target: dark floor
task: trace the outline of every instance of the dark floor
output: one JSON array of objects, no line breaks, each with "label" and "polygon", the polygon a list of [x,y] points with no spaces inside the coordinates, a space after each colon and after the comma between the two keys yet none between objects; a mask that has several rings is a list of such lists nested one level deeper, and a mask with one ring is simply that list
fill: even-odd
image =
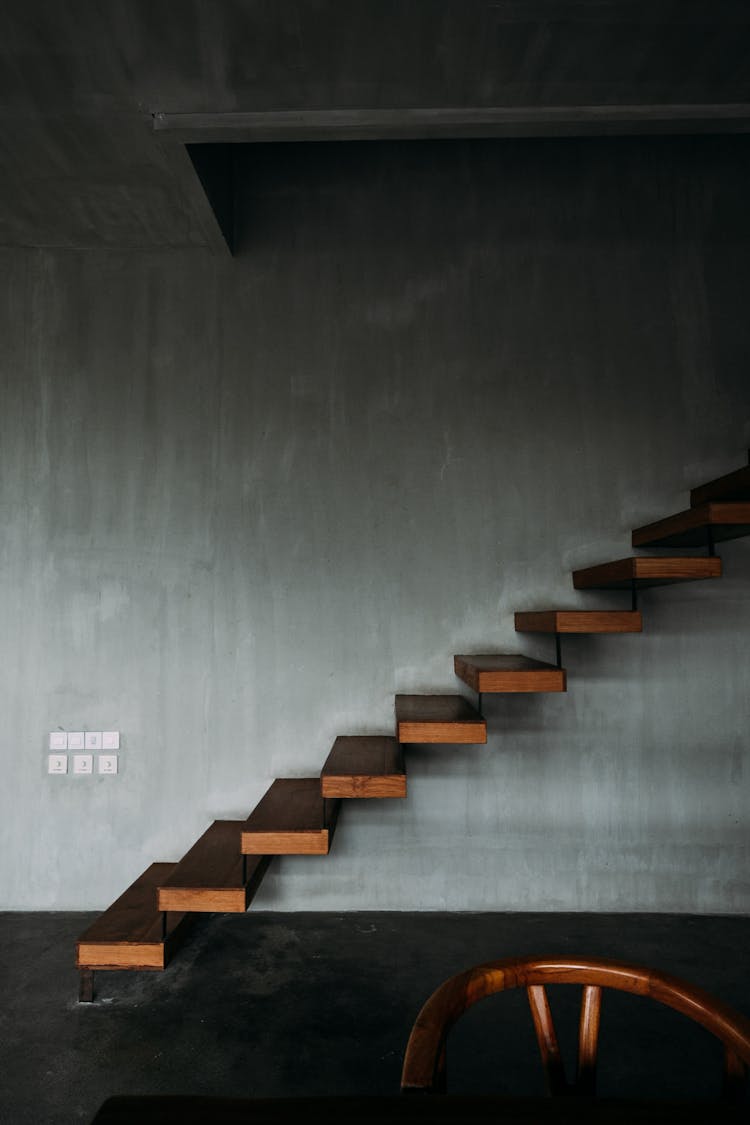
[{"label": "dark floor", "polygon": [[[165,973],[98,973],[94,1004],[78,1004],[74,951],[76,938],[95,915],[76,913],[1,913],[0,1122],[4,1125],[62,1125],[90,1121],[103,1101],[113,1094],[175,1093],[265,1097],[361,1093],[381,1095],[398,1093],[403,1052],[411,1025],[423,1001],[443,979],[474,963],[506,956],[572,954],[621,958],[684,976],[750,1017],[750,918],[693,916],[552,914],[250,913],[240,916],[204,915]],[[602,1095],[712,1098],[719,1091],[720,1052],[702,1029],[650,1000],[608,993],[603,1005],[599,1084]],[[477,1005],[457,1025],[450,1042],[450,1088],[456,1092],[543,1093],[540,1068],[525,996],[511,993]],[[551,997],[559,1002],[558,1029],[563,1039],[567,1013],[577,1012],[577,989],[560,985]]]}]

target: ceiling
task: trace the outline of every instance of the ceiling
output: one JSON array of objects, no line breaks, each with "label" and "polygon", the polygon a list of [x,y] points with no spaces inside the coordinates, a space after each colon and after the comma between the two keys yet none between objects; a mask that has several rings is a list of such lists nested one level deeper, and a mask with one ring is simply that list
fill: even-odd
[{"label": "ceiling", "polygon": [[721,131],[750,132],[750,4],[740,0],[272,0],[2,0],[0,14],[0,245],[66,247],[174,247],[218,245],[216,222],[197,181],[183,141],[237,142],[433,136],[575,135],[579,133]]}]

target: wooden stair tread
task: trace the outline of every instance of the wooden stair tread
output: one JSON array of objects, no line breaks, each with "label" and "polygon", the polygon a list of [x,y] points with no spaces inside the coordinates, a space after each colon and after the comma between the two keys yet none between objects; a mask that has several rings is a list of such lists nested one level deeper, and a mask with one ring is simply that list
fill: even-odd
[{"label": "wooden stair tread", "polygon": [[709,502],[727,502],[750,501],[750,453],[747,465],[690,490],[690,501],[691,507],[697,507]]},{"label": "wooden stair tread", "polygon": [[454,655],[455,674],[479,694],[509,692],[564,692],[567,687],[565,670],[556,666],[518,654]]},{"label": "wooden stair tread", "polygon": [[76,964],[79,969],[163,969],[189,928],[190,916],[183,912],[171,912],[166,915],[166,923],[157,901],[157,887],[177,866],[172,862],[154,862],[78,937],[76,945]]},{"label": "wooden stair tread", "polygon": [[479,712],[461,695],[414,695],[398,694],[395,698],[397,737],[401,743],[449,743],[472,744],[487,743],[486,722]]},{"label": "wooden stair tread", "polygon": [[159,907],[163,910],[186,910],[214,912],[246,912],[268,866],[269,856],[261,856],[254,862],[244,861],[240,849],[240,839],[243,822],[232,820],[215,820],[189,850],[172,871],[159,885],[158,896]]},{"label": "wooden stair tread", "polygon": [[750,503],[730,502],[709,502],[683,511],[655,522],[633,530],[631,537],[632,546],[638,548],[680,546],[703,546],[707,544],[709,527],[714,541],[720,541],[750,534]]},{"label": "wooden stair tread", "polygon": [[396,738],[385,736],[337,736],[321,772],[321,792],[324,797],[337,798],[371,798],[405,797],[407,792],[403,749]]},{"label": "wooden stair tread", "polygon": [[241,849],[244,854],[329,854],[341,802],[322,795],[320,777],[307,778],[283,778],[275,779],[256,807],[241,827]]},{"label": "wooden stair tread", "polygon": [[629,633],[642,631],[642,616],[640,611],[601,611],[597,610],[573,611],[549,610],[545,611],[515,612],[515,627],[518,632],[566,633],[575,634]]},{"label": "wooden stair tread", "polygon": [[633,583],[642,588],[687,581],[721,577],[722,571],[721,559],[713,556],[651,557],[641,556],[622,559],[573,571],[573,584],[576,589],[601,589],[632,588]]}]

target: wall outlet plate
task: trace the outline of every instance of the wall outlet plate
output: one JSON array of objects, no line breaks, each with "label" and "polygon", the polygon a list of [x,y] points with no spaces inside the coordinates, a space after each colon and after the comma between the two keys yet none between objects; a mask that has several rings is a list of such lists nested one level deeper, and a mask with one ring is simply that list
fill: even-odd
[{"label": "wall outlet plate", "polygon": [[67,774],[68,768],[68,756],[65,754],[48,754],[48,774],[57,775],[62,775]]},{"label": "wall outlet plate", "polygon": [[90,750],[100,750],[102,746],[102,733],[98,731],[96,732],[85,732],[85,749]]},{"label": "wall outlet plate", "polygon": [[75,732],[68,732],[68,741],[67,745],[70,750],[84,750],[84,732],[80,731]]},{"label": "wall outlet plate", "polygon": [[93,754],[77,754],[73,756],[73,773],[79,775],[89,775],[93,773]]},{"label": "wall outlet plate", "polygon": [[98,771],[100,775],[114,775],[118,773],[118,756],[115,754],[100,754],[98,758]]},{"label": "wall outlet plate", "polygon": [[52,751],[66,750],[68,746],[68,736],[67,732],[56,731],[49,733],[49,749]]},{"label": "wall outlet plate", "polygon": [[120,731],[102,731],[102,737],[101,748],[104,750],[119,750],[120,746]]}]

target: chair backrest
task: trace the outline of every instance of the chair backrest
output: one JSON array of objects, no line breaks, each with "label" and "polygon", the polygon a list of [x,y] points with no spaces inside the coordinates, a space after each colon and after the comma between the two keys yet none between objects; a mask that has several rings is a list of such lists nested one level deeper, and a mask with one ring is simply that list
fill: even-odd
[{"label": "chair backrest", "polygon": [[[401,1081],[401,1092],[445,1093],[447,1040],[451,1027],[469,1007],[491,994],[517,988],[526,988],[549,1094],[594,1096],[601,1007],[603,987],[649,997],[672,1008],[702,1025],[724,1044],[724,1100],[737,1102],[743,1098],[750,1055],[750,1020],[700,988],[674,976],[645,967],[612,960],[580,958],[510,958],[476,965],[444,981],[424,1003],[411,1029],[404,1057]],[[547,984],[575,984],[583,986],[579,1021],[577,1073],[572,1084],[567,1082],[546,991]]]}]

